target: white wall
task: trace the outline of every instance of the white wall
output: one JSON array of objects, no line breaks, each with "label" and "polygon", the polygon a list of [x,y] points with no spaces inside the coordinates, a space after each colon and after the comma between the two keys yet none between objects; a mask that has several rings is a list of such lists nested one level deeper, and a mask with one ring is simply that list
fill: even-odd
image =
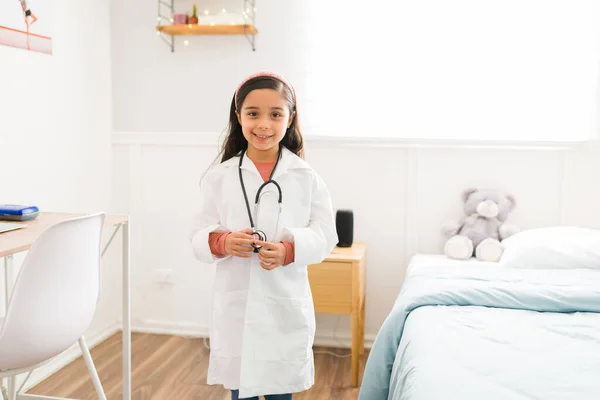
[{"label": "white wall", "polygon": [[[600,228],[600,216],[596,211],[600,196],[600,189],[592,184],[600,179],[600,152],[590,146],[536,148],[467,146],[418,146],[389,142],[362,143],[359,147],[347,139],[334,142],[317,139],[307,139],[307,160],[322,175],[330,189],[335,209],[352,208],[355,215],[355,240],[368,244],[366,331],[367,341],[372,340],[390,309],[402,283],[407,261],[416,252],[441,252],[444,240],[439,232],[442,222],[461,217],[460,191],[469,186],[498,188],[515,194],[518,205],[509,220],[523,228],[563,224],[571,224]],[[132,259],[135,266],[134,285],[133,324],[136,330],[166,332],[201,336],[206,334],[207,300],[210,290],[213,268],[194,261],[188,241],[190,220],[198,199],[198,182],[201,174],[217,153],[216,134],[136,133],[116,132],[114,139],[114,169],[122,172],[115,182],[115,192],[120,207],[130,209],[135,220]],[[350,325],[347,318],[317,315],[317,343],[336,345],[340,339],[349,339]],[[171,283],[164,284],[156,270],[171,270]]]},{"label": "white wall", "polygon": [[[249,73],[262,69],[275,70],[285,74],[300,85],[304,75],[302,59],[305,55],[302,45],[308,29],[304,16],[308,11],[302,2],[286,2],[274,0],[257,1],[257,14],[256,23],[260,32],[256,40],[256,51],[252,52],[251,45],[244,35],[220,36],[196,36],[184,37],[191,43],[184,47],[182,37],[177,37],[175,53],[171,53],[169,48],[154,32],[157,14],[156,2],[140,0],[123,1],[113,0],[111,9],[114,107],[114,127],[116,131],[169,132],[221,132],[228,117],[228,107],[235,88],[239,81]],[[177,10],[190,10],[193,2],[177,1]],[[233,3],[214,1],[198,3],[201,10],[205,4]],[[233,1],[240,5],[243,1]]]},{"label": "white wall", "polygon": [[[72,212],[79,213],[102,211],[111,212],[112,192],[111,127],[112,123],[109,14],[108,1],[53,0],[53,56],[0,46],[0,203],[21,203],[38,205],[42,211]],[[96,316],[86,335],[91,345],[115,330],[120,314],[119,275],[120,261],[120,247],[117,239],[105,256],[101,298]],[[32,376],[32,383],[59,367],[77,353],[73,352],[40,370]],[[24,253],[15,258],[15,268],[20,266]]]},{"label": "white wall", "polygon": [[[152,31],[156,21],[156,4],[134,0],[128,2],[112,1],[114,121],[114,193],[117,210],[132,212],[133,309],[132,316],[135,329],[197,335],[206,335],[207,302],[213,271],[193,259],[187,236],[190,228],[190,218],[198,199],[198,181],[205,168],[216,156],[217,133],[225,128],[233,89],[244,75],[259,69],[277,70],[295,82],[302,103],[306,98],[306,57],[307,35],[306,13],[318,9],[305,7],[303,2],[257,1],[257,50],[253,53],[244,36],[189,37],[190,43],[186,48],[178,37],[175,54]],[[489,186],[513,192],[519,205],[511,220],[523,228],[568,223],[600,227],[600,218],[595,211],[600,197],[600,190],[591,183],[598,181],[600,170],[597,150],[591,147],[473,146],[469,144],[420,146],[418,142],[326,140],[307,137],[307,159],[325,179],[332,193],[335,208],[352,208],[355,213],[355,240],[368,243],[368,265],[366,337],[372,339],[391,307],[401,285],[407,260],[416,252],[439,252],[443,243],[439,229],[444,220],[461,216],[460,191],[467,186]],[[319,315],[318,320],[317,342],[337,344],[333,337],[348,338],[350,327],[348,319]],[[388,54],[383,53],[372,59],[375,72]],[[335,115],[331,118],[350,118],[361,109],[354,108],[344,115]],[[359,58],[366,44],[357,39],[355,49]],[[170,271],[169,284],[161,283],[162,275],[159,270]],[[335,35],[345,39],[344,30],[334,30]],[[389,116],[374,114],[373,118],[384,120]],[[336,56],[336,47],[332,47],[330,55]],[[343,23],[332,16],[331,23]],[[364,98],[368,103],[377,99]]]}]

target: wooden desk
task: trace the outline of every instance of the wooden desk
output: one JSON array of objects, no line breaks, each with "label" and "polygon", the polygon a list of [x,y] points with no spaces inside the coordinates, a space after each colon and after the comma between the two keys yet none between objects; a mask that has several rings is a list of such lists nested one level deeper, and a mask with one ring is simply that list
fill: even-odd
[{"label": "wooden desk", "polygon": [[364,353],[365,296],[366,274],[366,245],[362,243],[354,243],[352,247],[346,248],[336,247],[328,258],[319,264],[309,265],[308,270],[309,279],[315,307],[315,312],[320,313],[351,315],[352,319],[352,385],[357,388],[359,384],[359,363],[360,355]]},{"label": "wooden desk", "polygon": [[[131,312],[129,249],[129,218],[125,216],[106,215],[105,228],[110,227],[113,231],[102,252],[102,256],[121,227],[123,244],[122,255],[123,329],[123,387],[122,400],[131,400]],[[8,279],[12,268],[12,259],[14,254],[29,250],[38,237],[49,227],[63,220],[84,215],[85,214],[55,213],[41,212],[34,220],[20,222],[10,221],[5,222],[21,224],[27,226],[21,229],[0,233],[0,257],[4,257],[5,263],[5,273]],[[6,304],[8,304],[8,289],[6,295]]]}]

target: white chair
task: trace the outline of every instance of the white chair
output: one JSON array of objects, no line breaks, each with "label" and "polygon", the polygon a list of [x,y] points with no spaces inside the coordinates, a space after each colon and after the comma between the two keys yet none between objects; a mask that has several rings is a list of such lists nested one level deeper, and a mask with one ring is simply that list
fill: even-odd
[{"label": "white chair", "polygon": [[[102,232],[105,219],[104,212],[92,215],[74,218],[57,223],[46,230],[32,246],[25,258],[15,282],[4,319],[0,319],[0,378],[9,377],[9,400],[57,399],[52,397],[18,393],[22,391],[25,381],[19,390],[15,390],[16,375],[29,372],[25,382],[34,370],[59,355],[78,342],[99,399],[106,399],[102,386],[83,335],[90,324],[95,313],[100,291],[100,265]],[[0,392],[0,400],[5,400]]]}]

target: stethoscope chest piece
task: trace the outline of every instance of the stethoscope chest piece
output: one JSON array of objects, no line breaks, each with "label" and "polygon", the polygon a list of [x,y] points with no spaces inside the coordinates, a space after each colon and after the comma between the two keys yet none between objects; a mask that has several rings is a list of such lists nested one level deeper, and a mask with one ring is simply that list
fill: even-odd
[{"label": "stethoscope chest piece", "polygon": [[[266,241],[266,237],[265,233],[259,230],[254,230],[252,234],[252,235],[256,240],[261,241]],[[252,246],[254,249],[254,253],[258,253],[262,247],[263,246],[258,245],[253,243]]]}]

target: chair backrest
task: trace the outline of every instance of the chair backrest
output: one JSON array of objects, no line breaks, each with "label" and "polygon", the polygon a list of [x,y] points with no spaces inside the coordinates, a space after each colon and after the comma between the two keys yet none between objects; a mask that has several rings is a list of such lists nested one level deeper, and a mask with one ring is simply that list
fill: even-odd
[{"label": "chair backrest", "polygon": [[95,313],[100,291],[100,265],[102,232],[105,219],[104,212],[66,220],[53,225],[44,232],[32,246],[23,263],[17,277],[0,332],[0,370],[27,367],[44,361],[66,350],[78,340],[89,326]]}]

